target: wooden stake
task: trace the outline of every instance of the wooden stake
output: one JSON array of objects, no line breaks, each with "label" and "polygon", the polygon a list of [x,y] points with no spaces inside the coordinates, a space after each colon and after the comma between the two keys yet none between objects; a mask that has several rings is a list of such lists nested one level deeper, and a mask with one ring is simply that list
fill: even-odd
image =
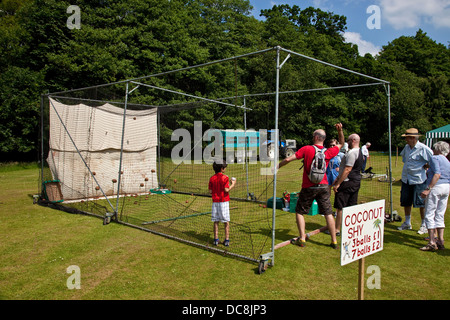
[{"label": "wooden stake", "polygon": [[358,300],[364,300],[364,269],[365,259],[364,257],[359,260],[359,267],[358,286]]},{"label": "wooden stake", "polygon": [[[328,226],[324,226],[324,227],[319,228],[312,231],[306,234],[305,238],[306,238],[307,241],[310,237],[315,235],[326,230],[328,230]],[[299,237],[295,237],[295,238],[282,242],[274,246],[274,250],[281,248],[290,244],[291,244],[292,241],[296,241]]]}]

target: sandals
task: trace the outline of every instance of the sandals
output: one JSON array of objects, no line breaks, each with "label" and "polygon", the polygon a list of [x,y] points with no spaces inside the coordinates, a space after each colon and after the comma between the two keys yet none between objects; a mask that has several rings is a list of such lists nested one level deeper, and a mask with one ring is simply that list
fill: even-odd
[{"label": "sandals", "polygon": [[420,248],[420,250],[425,251],[436,251],[438,248],[439,247],[435,244],[428,243],[425,247]]},{"label": "sandals", "polygon": [[[444,243],[440,241],[439,240],[436,236],[434,239],[435,239],[435,244],[436,242],[437,249],[442,250],[446,249],[445,248]],[[430,237],[428,236],[424,238],[424,240],[429,241],[430,239]]]}]

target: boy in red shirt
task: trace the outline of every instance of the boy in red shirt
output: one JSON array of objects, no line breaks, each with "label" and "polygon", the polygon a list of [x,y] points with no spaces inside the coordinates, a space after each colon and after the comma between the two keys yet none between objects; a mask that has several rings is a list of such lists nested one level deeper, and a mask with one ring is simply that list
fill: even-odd
[{"label": "boy in red shirt", "polygon": [[229,206],[229,192],[235,185],[237,179],[233,178],[230,187],[228,175],[227,177],[224,173],[227,166],[225,160],[213,162],[213,167],[215,174],[209,179],[209,192],[211,193],[213,202],[212,207],[212,220],[214,223],[214,246],[219,244],[218,230],[219,222],[223,222],[225,227],[225,238],[224,245],[229,247],[229,223],[230,219]]}]

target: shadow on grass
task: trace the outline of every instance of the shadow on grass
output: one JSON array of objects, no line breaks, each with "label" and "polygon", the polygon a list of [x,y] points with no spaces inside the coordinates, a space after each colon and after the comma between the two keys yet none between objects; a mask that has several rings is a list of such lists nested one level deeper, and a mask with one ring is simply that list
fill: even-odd
[{"label": "shadow on grass", "polygon": [[[418,250],[422,247],[426,245],[427,241],[424,237],[428,237],[428,234],[423,234],[421,235],[417,233],[417,230],[405,230],[401,231],[397,229],[398,224],[385,223],[384,231],[385,229],[384,238],[384,244],[393,243],[413,248]],[[448,248],[443,250],[437,250],[436,253],[443,256],[449,256],[450,254]]]},{"label": "shadow on grass", "polygon": [[[291,228],[276,228],[275,233],[275,238],[276,242],[282,242],[298,237],[299,235],[296,223],[294,217],[293,223],[293,227]],[[306,233],[307,233],[320,228],[326,225],[325,220],[323,224],[313,222],[309,222],[311,223],[306,222],[305,227]],[[256,232],[262,235],[271,235],[272,229],[266,228],[264,228],[259,230]]]}]

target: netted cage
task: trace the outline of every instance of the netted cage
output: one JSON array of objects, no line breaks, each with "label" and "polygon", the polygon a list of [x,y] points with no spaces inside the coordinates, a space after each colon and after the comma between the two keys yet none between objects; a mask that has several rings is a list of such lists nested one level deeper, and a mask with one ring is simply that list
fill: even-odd
[{"label": "netted cage", "polygon": [[[41,148],[40,203],[66,211],[92,215],[102,218],[105,225],[114,221],[190,244],[259,263],[261,271],[274,262],[274,251],[284,239],[277,235],[276,218],[289,220],[294,225],[295,194],[301,190],[302,169],[298,166],[276,172],[275,167],[279,158],[291,155],[301,147],[294,140],[280,137],[280,105],[300,96],[317,93],[321,88],[284,91],[280,90],[280,70],[291,56],[300,59],[308,58],[283,48],[277,47],[262,51],[144,77],[96,86],[42,95],[41,101]],[[212,163],[222,160],[227,161],[225,175],[236,180],[236,184],[229,194],[230,229],[229,244],[225,245],[225,227],[219,226],[219,244],[214,243],[213,226],[211,219],[212,203],[208,180],[215,174]],[[371,150],[371,156],[363,176],[359,201],[363,202],[384,199],[391,203],[392,177],[390,152],[376,154]],[[273,92],[251,93],[250,89],[258,90],[258,84],[251,87],[242,85],[251,78],[246,68],[257,65],[262,61],[270,61],[274,67],[264,81],[272,81]],[[360,85],[322,88],[328,91],[358,90]],[[385,81],[355,73],[372,80],[367,86],[389,85]],[[390,135],[389,102],[384,125]],[[346,72],[352,72],[326,63],[325,65]],[[220,83],[220,90],[215,86],[208,87],[208,83]],[[282,63],[280,53],[288,54]],[[265,55],[255,62],[251,60]],[[322,63],[313,59],[310,63]]]}]

